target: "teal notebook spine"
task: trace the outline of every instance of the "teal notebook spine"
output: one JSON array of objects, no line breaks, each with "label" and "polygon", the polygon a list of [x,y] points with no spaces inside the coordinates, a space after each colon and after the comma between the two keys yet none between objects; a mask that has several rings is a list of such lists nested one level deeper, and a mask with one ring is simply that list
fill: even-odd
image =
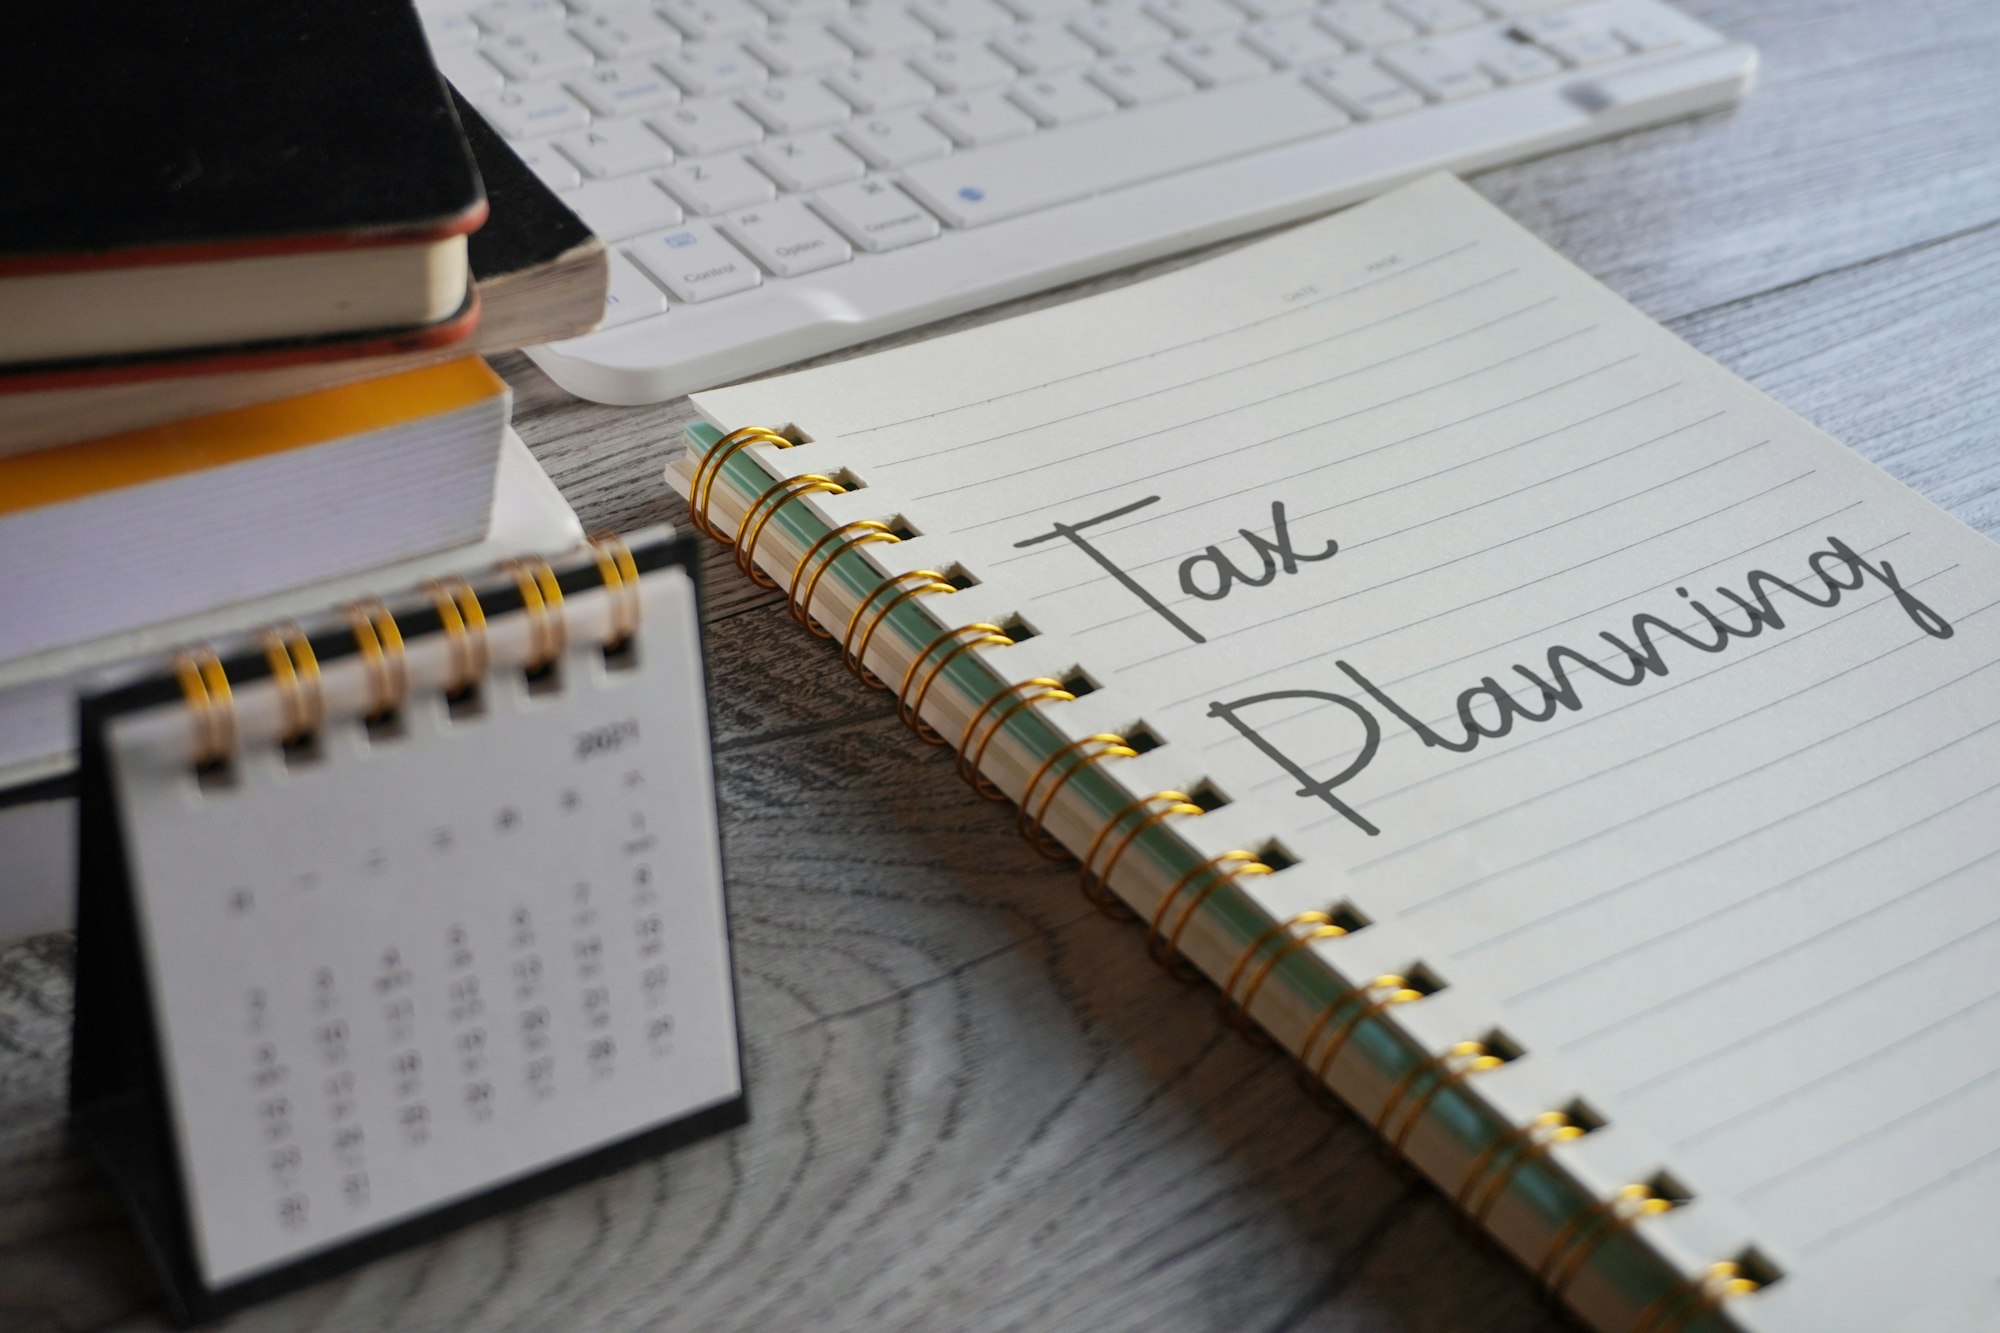
[{"label": "teal notebook spine", "polygon": [[[1722,1263],[1689,1277],[1638,1235],[1633,1224],[1686,1202],[1664,1174],[1598,1196],[1550,1151],[1603,1125],[1581,1099],[1516,1125],[1477,1095],[1477,1076],[1519,1055],[1497,1036],[1429,1050],[1396,1021],[1399,1007],[1419,1003],[1437,987],[1420,964],[1400,975],[1343,977],[1312,946],[1367,925],[1337,905],[1275,921],[1242,885],[1287,869],[1276,842],[1204,856],[1177,831],[1210,811],[1199,790],[1135,794],[1114,777],[1115,766],[1151,748],[1142,730],[1070,736],[1052,712],[1089,687],[1081,678],[1007,677],[996,660],[1024,631],[1016,618],[957,619],[947,601],[962,588],[947,569],[885,574],[865,553],[904,540],[891,514],[832,525],[801,500],[850,490],[839,474],[786,470],[784,453],[800,443],[775,430],[749,426],[725,433],[700,423],[688,429],[690,470],[677,477],[697,528],[730,547],[745,577],[785,591],[793,618],[815,636],[840,639],[843,664],[866,686],[896,692],[901,720],[925,743],[955,749],[958,773],[985,799],[1014,802],[1018,828],[1046,855],[1075,860],[1082,894],[1108,915],[1142,924],[1149,956],[1178,981],[1216,985],[1222,1017],[1250,1040],[1281,1045],[1315,1095],[1367,1118],[1384,1139],[1533,1272],[1550,1294],[1598,1328],[1626,1333],[1718,1333],[1735,1328],[1724,1305],[1757,1285],[1754,1263]],[[991,772],[997,741],[1028,760],[1010,793]],[[1269,1031],[1273,1009],[1304,1017],[1283,1033]],[[1068,836],[1051,831],[1060,811]],[[902,667],[880,675],[869,662]],[[1211,942],[1196,959],[1195,938]]]}]

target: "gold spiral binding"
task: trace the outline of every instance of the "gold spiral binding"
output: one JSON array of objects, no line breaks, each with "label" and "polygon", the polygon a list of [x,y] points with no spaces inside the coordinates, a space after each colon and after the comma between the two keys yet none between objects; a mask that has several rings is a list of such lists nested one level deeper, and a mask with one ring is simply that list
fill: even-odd
[{"label": "gold spiral binding", "polygon": [[[1461,1208],[1482,1225],[1512,1179],[1525,1165],[1543,1155],[1556,1144],[1580,1138],[1588,1131],[1572,1122],[1563,1111],[1549,1111],[1537,1115],[1525,1125],[1513,1127],[1482,1152],[1468,1168],[1455,1195],[1455,1200]],[[1501,1158],[1510,1148],[1517,1150],[1502,1163]]]},{"label": "gold spiral binding", "polygon": [[[1037,702],[1072,701],[1075,696],[1062,688],[1060,682],[1047,677],[1035,677],[1008,686],[994,693],[969,718],[961,735],[956,765],[959,776],[983,796],[991,800],[1005,800],[1005,794],[979,771],[979,762],[983,758],[992,735],[1019,709]],[[1004,703],[1008,704],[975,751],[972,741],[975,733],[996,707]]]},{"label": "gold spiral binding", "polygon": [[[795,566],[788,585],[788,603],[792,616],[816,637],[831,638],[831,633],[812,619],[810,612],[811,602],[822,577],[841,555],[862,545],[872,543],[897,543],[902,540],[885,524],[877,520],[865,519],[842,524],[823,535],[807,549]],[[836,542],[840,544],[827,554],[805,583],[803,597],[800,593],[800,581],[807,567],[821,551]]]},{"label": "gold spiral binding", "polygon": [[486,635],[486,619],[476,593],[462,577],[445,581],[433,580],[427,585],[446,637],[451,669],[445,688],[446,698],[456,698],[476,687],[486,673],[489,657]]},{"label": "gold spiral binding", "polygon": [[1742,1266],[1737,1262],[1726,1261],[1713,1264],[1700,1278],[1684,1282],[1642,1312],[1630,1333],[1678,1333],[1696,1318],[1712,1312],[1729,1299],[1758,1290],[1760,1283],[1742,1275]]},{"label": "gold spiral binding", "polygon": [[[1384,974],[1345,992],[1327,1005],[1308,1028],[1298,1050],[1298,1059],[1302,1070],[1309,1070],[1308,1086],[1316,1096],[1327,1097],[1327,1080],[1330,1070],[1348,1041],[1364,1021],[1378,1015],[1391,1006],[1421,999],[1423,992],[1407,987],[1405,976]],[[1327,1026],[1334,1014],[1350,1005],[1355,1006],[1345,1019],[1329,1030]],[[1308,1063],[1310,1054],[1324,1032],[1328,1038],[1316,1062]]]},{"label": "gold spiral binding", "polygon": [[317,657],[305,635],[295,623],[263,630],[260,639],[273,680],[279,691],[283,716],[282,744],[288,747],[318,733],[325,716],[324,699]]},{"label": "gold spiral binding", "polygon": [[[850,617],[842,645],[843,663],[869,688],[886,689],[886,685],[865,666],[865,655],[875,633],[896,607],[918,596],[930,593],[954,594],[958,590],[938,572],[931,570],[915,570],[885,578],[859,603]],[[855,634],[861,616],[882,593],[893,588],[894,594],[874,609],[873,615],[857,640]]]},{"label": "gold spiral binding", "polygon": [[523,666],[530,673],[539,672],[553,664],[562,654],[567,640],[567,626],[562,607],[563,597],[559,583],[547,562],[538,557],[507,561],[502,567],[514,576],[529,622],[530,656]]},{"label": "gold spiral binding", "polygon": [[590,538],[602,585],[610,602],[610,628],[604,647],[613,650],[623,647],[635,636],[641,623],[642,610],[640,579],[635,560],[622,537],[613,532],[604,532]]},{"label": "gold spiral binding", "polygon": [[[1112,894],[1111,881],[1118,861],[1140,834],[1176,815],[1201,816],[1206,812],[1186,794],[1178,791],[1160,791],[1129,803],[1104,822],[1081,860],[1079,875],[1080,888],[1084,897],[1113,919],[1133,919],[1136,915]],[[1110,849],[1101,872],[1096,869],[1097,854],[1114,828],[1134,814],[1140,815]]]},{"label": "gold spiral binding", "polygon": [[191,716],[192,736],[192,765],[198,770],[226,762],[235,747],[236,726],[232,691],[225,671],[214,652],[205,647],[182,650],[174,658],[174,669]]},{"label": "gold spiral binding", "polygon": [[[1430,1056],[1412,1068],[1386,1094],[1375,1121],[1375,1128],[1399,1153],[1430,1104],[1445,1090],[1475,1073],[1499,1067],[1506,1061],[1489,1052],[1483,1043],[1476,1041],[1461,1041],[1444,1052]],[[1396,1132],[1392,1136],[1387,1129],[1400,1102],[1407,1097],[1425,1073],[1435,1073],[1435,1077],[1425,1089],[1413,1099]]]},{"label": "gold spiral binding", "polygon": [[736,566],[757,586],[768,588],[776,586],[776,582],[758,569],[755,563],[755,547],[769,521],[787,504],[805,495],[816,493],[845,494],[847,488],[830,477],[815,473],[803,473],[776,482],[759,495],[745,511],[739,524],[735,555]]},{"label": "gold spiral binding", "polygon": [[723,436],[703,455],[690,480],[689,503],[691,519],[699,530],[727,546],[734,544],[734,538],[723,533],[709,518],[708,510],[714,484],[728,460],[743,449],[757,443],[768,443],[782,449],[794,448],[794,442],[775,432],[762,427],[744,427]]},{"label": "gold spiral binding", "polygon": [[[1240,953],[1228,973],[1219,998],[1223,1021],[1260,1044],[1267,1044],[1270,1039],[1251,1026],[1250,1015],[1257,995],[1268,978],[1287,957],[1316,940],[1341,937],[1347,933],[1346,928],[1333,924],[1327,912],[1313,910],[1302,912],[1262,932]],[[1267,955],[1247,982],[1242,997],[1236,999],[1235,988],[1251,959],[1281,935],[1285,941]],[[1309,927],[1304,935],[1292,934],[1298,927]]]},{"label": "gold spiral binding", "polygon": [[[1113,757],[1135,757],[1139,754],[1122,735],[1100,733],[1069,742],[1049,756],[1035,771],[1024,788],[1017,814],[1017,831],[1047,858],[1063,860],[1069,855],[1060,842],[1047,832],[1044,822],[1057,794],[1080,772],[1103,759]],[[1032,801],[1042,781],[1062,759],[1076,756],[1075,762],[1061,772],[1037,804]],[[1084,753],[1093,744],[1101,748]]]},{"label": "gold spiral binding", "polygon": [[[1145,945],[1149,956],[1172,975],[1186,981],[1198,980],[1201,974],[1182,959],[1179,948],[1180,937],[1192,918],[1209,896],[1241,875],[1276,873],[1247,850],[1235,849],[1208,859],[1181,875],[1161,897],[1148,924]],[[1171,930],[1162,933],[1161,927],[1171,906],[1186,888],[1203,875],[1210,875],[1210,881],[1186,904]]]},{"label": "gold spiral binding", "polygon": [[[898,691],[898,716],[919,738],[929,744],[941,746],[949,742],[921,718],[921,709],[931,687],[951,662],[964,653],[981,646],[1011,646],[1016,642],[996,625],[977,622],[943,632],[934,638],[911,660]],[[976,636],[958,643],[934,661],[913,694],[910,688],[919,668],[934,651],[957,636],[970,634]]]},{"label": "gold spiral binding", "polygon": [[407,693],[407,668],[404,655],[404,643],[395,618],[380,598],[366,598],[348,605],[345,610],[351,633],[361,658],[369,689],[369,701],[363,716],[367,721],[375,721],[393,714],[401,708]]},{"label": "gold spiral binding", "polygon": [[1647,1184],[1627,1184],[1611,1196],[1579,1212],[1557,1231],[1537,1268],[1537,1274],[1554,1296],[1560,1299],[1591,1257],[1609,1238],[1639,1218],[1671,1211],[1673,1202],[1657,1196]]}]

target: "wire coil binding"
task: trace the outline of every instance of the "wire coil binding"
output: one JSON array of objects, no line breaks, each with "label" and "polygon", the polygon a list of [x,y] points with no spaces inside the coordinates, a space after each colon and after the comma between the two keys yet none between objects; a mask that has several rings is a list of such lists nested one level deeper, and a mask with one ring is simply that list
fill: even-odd
[{"label": "wire coil binding", "polygon": [[[957,590],[939,571],[925,569],[910,571],[885,578],[860,601],[850,615],[842,641],[842,662],[869,688],[886,689],[886,685],[866,667],[865,656],[869,645],[881,624],[896,607],[917,596],[932,593],[954,594]],[[872,605],[874,609],[872,617],[857,639],[856,630]],[[875,607],[876,600],[885,592],[894,592],[892,596]]]},{"label": "wire coil binding", "polygon": [[1549,1110],[1538,1115],[1525,1125],[1516,1126],[1487,1147],[1469,1166],[1453,1198],[1460,1208],[1482,1225],[1518,1170],[1559,1143],[1574,1140],[1589,1131],[1571,1122],[1568,1113]]},{"label": "wire coil binding", "polygon": [[232,689],[217,654],[205,647],[186,649],[175,655],[173,667],[190,714],[192,733],[191,765],[199,770],[225,763],[235,748],[236,726]]},{"label": "wire coil binding", "polygon": [[[1479,1041],[1463,1041],[1420,1062],[1404,1075],[1385,1096],[1375,1121],[1375,1128],[1400,1151],[1432,1102],[1445,1090],[1475,1073],[1498,1067],[1506,1062]],[[1427,1073],[1435,1076],[1413,1099],[1393,1136],[1388,1128],[1401,1102],[1415,1090]]]},{"label": "wire coil binding", "polygon": [[[949,742],[922,718],[921,709],[933,684],[957,657],[981,646],[1011,646],[1016,642],[998,626],[981,621],[942,632],[933,639],[911,660],[898,690],[898,716],[919,739],[937,747]],[[955,639],[960,639],[950,650],[934,660],[913,693],[911,688],[918,670],[936,650]]]},{"label": "wire coil binding", "polygon": [[449,580],[433,580],[427,585],[446,638],[450,665],[445,691],[447,699],[460,697],[475,688],[486,672],[489,654],[486,636],[486,618],[476,593],[463,577]]},{"label": "wire coil binding", "polygon": [[1579,1212],[1557,1231],[1537,1268],[1537,1274],[1554,1297],[1561,1298],[1595,1251],[1614,1235],[1642,1217],[1657,1215],[1672,1210],[1674,1202],[1657,1196],[1648,1184],[1627,1184],[1609,1197]]},{"label": "wire coil binding", "polygon": [[[1186,962],[1179,949],[1182,933],[1209,896],[1243,875],[1268,875],[1276,872],[1248,850],[1235,849],[1211,858],[1183,873],[1161,896],[1148,923],[1145,944],[1149,956],[1173,977],[1190,982],[1199,980],[1202,974]],[[1189,886],[1206,875],[1208,883],[1185,904],[1172,927],[1163,931],[1162,926],[1172,905]]]},{"label": "wire coil binding", "polygon": [[318,733],[324,720],[325,709],[318,662],[310,643],[295,623],[263,630],[260,639],[272,677],[279,691],[283,718],[281,744],[288,747],[302,743]]},{"label": "wire coil binding", "polygon": [[[1363,1022],[1378,1015],[1391,1006],[1421,999],[1424,993],[1408,986],[1405,976],[1395,974],[1382,974],[1345,992],[1323,1008],[1306,1031],[1297,1052],[1297,1058],[1312,1093],[1322,1099],[1330,1099],[1327,1087],[1329,1073],[1342,1050]],[[1334,1015],[1352,1005],[1352,1010],[1339,1023],[1329,1027]],[[1313,1050],[1324,1034],[1326,1040],[1316,1061],[1311,1058]]]},{"label": "wire coil binding", "polygon": [[[843,554],[862,545],[873,543],[897,543],[902,540],[886,524],[877,520],[865,519],[846,523],[827,532],[808,548],[794,567],[788,586],[788,604],[792,617],[816,637],[831,638],[831,632],[823,628],[811,617],[810,606],[822,577]],[[807,568],[823,550],[827,553],[805,582],[802,596],[799,584]]]},{"label": "wire coil binding", "polygon": [[803,473],[776,482],[759,495],[744,513],[739,523],[734,559],[740,571],[759,587],[776,587],[776,581],[763,573],[755,563],[756,546],[769,522],[785,505],[805,495],[817,493],[844,494],[847,488],[832,478],[819,473]]},{"label": "wire coil binding", "polygon": [[[1110,733],[1097,733],[1068,743],[1051,754],[1033,773],[1025,786],[1017,811],[1017,830],[1044,856],[1053,860],[1066,860],[1070,853],[1046,829],[1045,820],[1058,794],[1077,774],[1103,759],[1137,757],[1138,753],[1123,736]],[[1056,765],[1065,759],[1073,759],[1036,802],[1037,790]]]},{"label": "wire coil binding", "polygon": [[[1175,816],[1199,817],[1206,812],[1185,793],[1167,789],[1128,803],[1104,822],[1080,861],[1079,884],[1083,896],[1106,915],[1118,920],[1134,919],[1137,915],[1111,893],[1110,887],[1117,864],[1125,852],[1143,832]],[[1111,843],[1102,868],[1097,867],[1097,853],[1105,847],[1113,831],[1130,818],[1131,823],[1115,843]]]},{"label": "wire coil binding", "polygon": [[[1061,682],[1047,677],[1034,677],[997,690],[967,720],[958,745],[956,767],[960,777],[988,800],[1005,801],[1005,793],[979,770],[993,736],[1001,730],[1012,716],[1023,708],[1039,702],[1065,702],[1074,700],[1074,694],[1062,688]],[[975,748],[974,738],[991,714],[993,720]]]},{"label": "wire coil binding", "polygon": [[390,717],[402,708],[407,694],[408,678],[404,641],[394,616],[380,599],[371,597],[349,604],[345,609],[351,635],[361,657],[370,695],[363,717],[370,722]]},{"label": "wire coil binding", "polygon": [[689,506],[691,519],[700,531],[727,546],[735,545],[735,538],[725,534],[710,520],[709,509],[714,485],[724,466],[735,454],[754,444],[767,443],[781,449],[794,448],[794,442],[774,431],[761,427],[746,427],[723,436],[701,457],[690,480]]},{"label": "wire coil binding", "polygon": [[1701,1277],[1683,1283],[1642,1312],[1631,1333],[1678,1333],[1696,1318],[1716,1310],[1727,1300],[1759,1290],[1760,1283],[1744,1275],[1742,1265],[1732,1261],[1714,1263]]},{"label": "wire coil binding", "polygon": [[530,652],[524,667],[530,675],[547,669],[561,657],[567,642],[567,625],[560,585],[548,563],[538,557],[507,561],[503,568],[513,575],[528,619]]},{"label": "wire coil binding", "polygon": [[[1268,1044],[1270,1039],[1252,1024],[1250,1016],[1257,995],[1268,978],[1285,959],[1316,940],[1341,937],[1348,933],[1344,927],[1333,924],[1328,912],[1312,910],[1299,913],[1259,934],[1238,956],[1228,973],[1219,997],[1220,1011],[1224,1022],[1259,1044]],[[1236,996],[1236,986],[1252,959],[1281,937],[1283,941],[1249,975],[1241,998]],[[1293,933],[1304,927],[1304,934]]]},{"label": "wire coil binding", "polygon": [[639,575],[634,557],[623,539],[614,532],[594,534],[589,540],[595,556],[601,584],[610,603],[610,625],[604,646],[607,651],[616,651],[629,644],[639,630],[642,616]]}]

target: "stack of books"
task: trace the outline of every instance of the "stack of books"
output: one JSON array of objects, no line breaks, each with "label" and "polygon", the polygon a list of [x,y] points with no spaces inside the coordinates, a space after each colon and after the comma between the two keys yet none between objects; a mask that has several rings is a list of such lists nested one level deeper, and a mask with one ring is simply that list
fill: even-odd
[{"label": "stack of books", "polygon": [[[86,10],[51,9],[31,17],[23,47],[67,119],[62,134],[20,118],[0,127],[14,187],[0,198],[0,498],[0,865],[0,938],[62,925],[69,910],[75,691],[81,682],[114,662],[319,607],[364,589],[482,568],[516,553],[561,547],[579,535],[575,518],[510,428],[511,394],[478,355],[584,333],[603,317],[605,248],[439,79],[410,0],[370,0],[334,8],[221,0],[186,10],[127,7],[113,36]],[[89,100],[56,95],[83,85],[97,90]]]}]

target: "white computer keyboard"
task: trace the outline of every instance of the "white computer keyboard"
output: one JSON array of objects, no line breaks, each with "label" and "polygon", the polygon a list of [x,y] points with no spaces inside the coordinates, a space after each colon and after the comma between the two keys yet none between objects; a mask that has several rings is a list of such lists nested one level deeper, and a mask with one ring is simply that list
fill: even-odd
[{"label": "white computer keyboard", "polygon": [[441,69],[614,249],[607,316],[600,331],[530,353],[566,389],[603,403],[649,403],[1072,279],[1347,203],[1435,169],[1472,169],[1730,103],[1747,92],[1757,57],[1659,0],[733,0],[418,0]]}]

